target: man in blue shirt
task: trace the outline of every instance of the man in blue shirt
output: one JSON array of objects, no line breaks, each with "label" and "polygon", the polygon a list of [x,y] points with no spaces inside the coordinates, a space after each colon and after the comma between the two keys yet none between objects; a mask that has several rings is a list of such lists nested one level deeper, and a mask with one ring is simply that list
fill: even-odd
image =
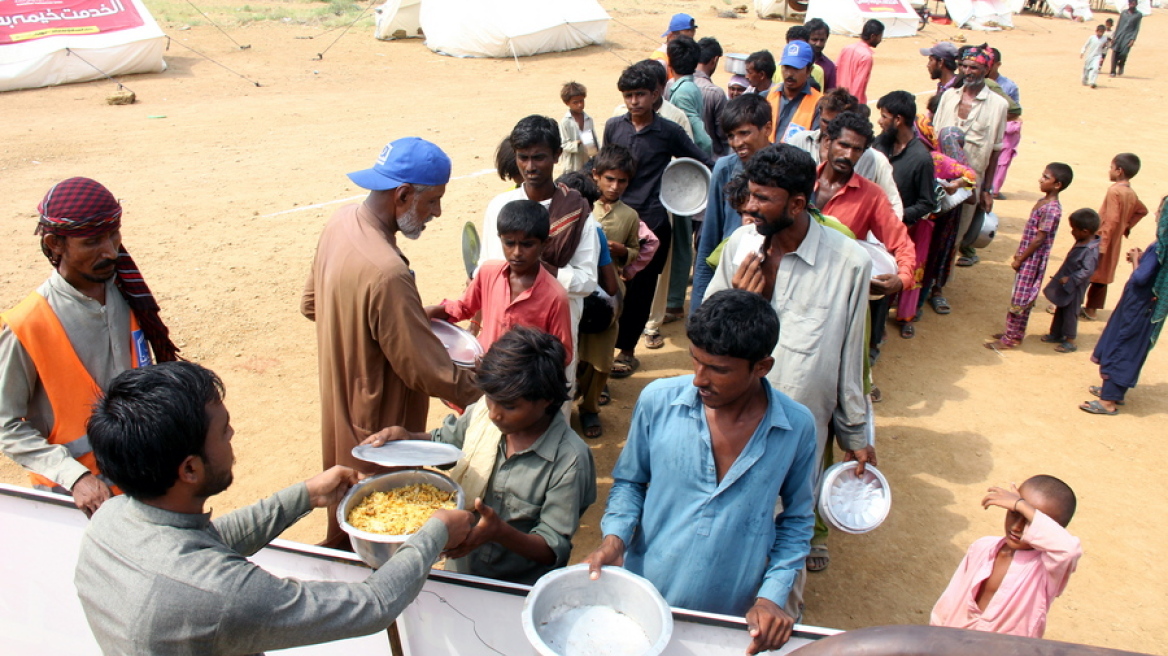
[{"label": "man in blue shirt", "polygon": [[[771,386],[765,377],[775,362],[771,354],[779,339],[778,317],[764,297],[744,290],[725,290],[708,298],[690,318],[687,327],[694,375],[656,380],[644,389],[635,409],[626,445],[613,471],[614,481],[601,527],[604,537],[600,547],[586,558],[596,579],[602,565],[622,566],[650,580],[672,606],[707,612],[745,615],[751,638],[747,654],[780,648],[789,638],[798,611],[787,607],[790,590],[809,550],[813,521],[812,483],[816,451],[816,429],[811,412]],[[774,514],[777,501],[781,500],[782,512]]]},{"label": "man in blue shirt", "polygon": [[763,97],[755,94],[745,94],[728,102],[722,114],[722,130],[727,136],[731,153],[719,159],[713,168],[705,214],[695,259],[690,311],[694,313],[701,304],[707,287],[713,275],[713,269],[706,261],[718,246],[743,224],[740,214],[731,205],[724,189],[733,177],[743,173],[745,164],[755,153],[770,144],[770,135],[773,131],[771,106]]}]

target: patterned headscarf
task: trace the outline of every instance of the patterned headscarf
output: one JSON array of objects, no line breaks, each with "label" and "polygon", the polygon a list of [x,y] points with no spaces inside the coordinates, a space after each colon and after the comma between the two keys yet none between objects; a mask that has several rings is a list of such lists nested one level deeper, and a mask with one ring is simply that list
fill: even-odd
[{"label": "patterned headscarf", "polygon": [[965,49],[962,57],[962,61],[968,60],[972,60],[984,66],[988,69],[992,65],[994,58],[993,51],[985,44],[978,46],[972,46]]},{"label": "patterned headscarf", "polygon": [[1157,228],[1156,255],[1159,261],[1159,268],[1153,286],[1153,292],[1154,298],[1151,318],[1153,325],[1151,336],[1151,346],[1154,346],[1168,316],[1168,196],[1161,203],[1158,214]]},{"label": "patterned headscarf", "polygon": [[[110,191],[98,182],[88,178],[74,177],[61,182],[52,187],[38,206],[40,216],[35,234],[42,235],[41,248],[46,257],[58,266],[42,236],[48,234],[64,237],[87,238],[120,229],[122,208]],[[169,338],[169,331],[159,316],[159,306],[133,260],[125,248],[121,247],[117,258],[115,283],[136,317],[152,349],[157,362],[176,361],[178,349]]]}]

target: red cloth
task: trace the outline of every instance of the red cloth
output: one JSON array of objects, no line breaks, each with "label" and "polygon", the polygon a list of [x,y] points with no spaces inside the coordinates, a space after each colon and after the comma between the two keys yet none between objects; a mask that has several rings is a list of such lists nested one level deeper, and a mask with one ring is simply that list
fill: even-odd
[{"label": "red cloth", "polygon": [[[885,193],[881,187],[857,174],[853,173],[851,177],[821,209],[823,213],[837,219],[851,229],[857,239],[865,239],[869,231],[882,243],[897,261],[899,277],[905,290],[911,289],[915,283],[916,257],[913,244],[903,223],[894,213]],[[824,163],[819,166],[818,173],[828,164]]]},{"label": "red cloth", "polygon": [[509,277],[510,267],[506,262],[492,261],[483,264],[459,301],[443,300],[442,304],[451,322],[459,322],[469,319],[482,310],[482,329],[477,338],[485,351],[514,325],[521,325],[541,330],[558,338],[564,346],[566,354],[565,367],[571,362],[573,355],[572,322],[567,293],[554,276],[541,266],[533,285],[512,300]]},{"label": "red cloth", "polygon": [[845,88],[862,104],[867,104],[866,92],[874,60],[874,49],[862,41],[858,41],[842,49],[837,64],[837,87]]}]

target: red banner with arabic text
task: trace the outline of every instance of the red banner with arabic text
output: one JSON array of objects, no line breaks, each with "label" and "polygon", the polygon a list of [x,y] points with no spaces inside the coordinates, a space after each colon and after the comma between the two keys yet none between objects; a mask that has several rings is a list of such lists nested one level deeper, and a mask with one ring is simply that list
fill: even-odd
[{"label": "red banner with arabic text", "polygon": [[131,0],[0,0],[0,45],[60,35],[79,35],[111,32],[143,26],[143,21]]},{"label": "red banner with arabic text", "polygon": [[904,0],[854,0],[857,7],[864,14],[879,16],[881,14],[900,14],[913,13],[911,9]]}]

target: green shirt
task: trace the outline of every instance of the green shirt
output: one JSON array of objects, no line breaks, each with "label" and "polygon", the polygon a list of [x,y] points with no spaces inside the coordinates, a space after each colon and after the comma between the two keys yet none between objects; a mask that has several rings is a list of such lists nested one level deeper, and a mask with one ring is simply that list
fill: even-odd
[{"label": "green shirt", "polygon": [[[591,451],[568,425],[561,412],[557,411],[547,431],[528,449],[507,457],[505,439],[501,440],[495,464],[483,500],[505,522],[520,531],[541,536],[556,555],[552,565],[542,565],[514,553],[495,543],[484,544],[464,558],[447,561],[448,570],[531,585],[542,575],[567,563],[572,547],[571,540],[585,511],[596,499],[596,477]],[[460,417],[450,415],[431,435],[433,440],[462,447],[473,413],[485,408],[484,402],[472,406]]]}]

